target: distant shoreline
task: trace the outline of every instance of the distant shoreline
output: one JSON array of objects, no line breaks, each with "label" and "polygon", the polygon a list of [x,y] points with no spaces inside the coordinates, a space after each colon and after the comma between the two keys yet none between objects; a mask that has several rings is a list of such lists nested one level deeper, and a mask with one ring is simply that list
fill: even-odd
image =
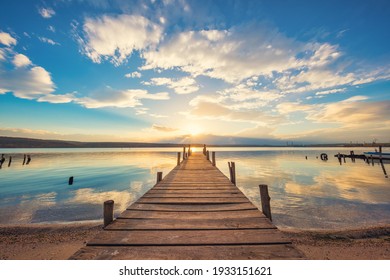
[{"label": "distant shoreline", "polygon": [[[130,142],[82,142],[76,141],[54,140],[36,139],[30,138],[8,137],[0,136],[0,149],[3,148],[176,148],[190,145],[189,144],[171,143],[152,143]],[[236,148],[244,147],[285,147],[289,148],[316,147],[352,147],[367,147],[369,148],[381,146],[386,147],[390,147],[390,143],[362,144],[333,143],[329,144],[313,144],[291,145],[271,145],[267,144],[251,145],[229,144],[223,144],[211,144],[207,147],[238,147]],[[191,147],[203,147],[203,143],[191,143]]]}]

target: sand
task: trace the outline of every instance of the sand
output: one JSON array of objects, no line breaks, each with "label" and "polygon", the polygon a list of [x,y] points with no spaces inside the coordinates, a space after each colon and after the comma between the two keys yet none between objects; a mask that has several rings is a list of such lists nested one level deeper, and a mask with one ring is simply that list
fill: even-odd
[{"label": "sand", "polygon": [[[79,223],[75,224],[17,225],[19,226],[8,225],[0,225],[0,260],[66,260],[89,240],[102,230],[101,224],[97,223]],[[294,245],[306,255],[308,259],[319,260],[386,260],[390,259],[390,225],[387,226],[339,231],[305,231],[283,230],[291,239]]]}]

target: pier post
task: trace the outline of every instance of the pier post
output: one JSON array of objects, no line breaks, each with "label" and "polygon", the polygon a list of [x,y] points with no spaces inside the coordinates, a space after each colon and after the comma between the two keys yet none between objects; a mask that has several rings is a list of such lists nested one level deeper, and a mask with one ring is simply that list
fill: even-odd
[{"label": "pier post", "polygon": [[162,179],[163,172],[157,172],[157,183],[159,183]]},{"label": "pier post", "polygon": [[177,154],[177,165],[180,165],[181,154],[179,151]]},{"label": "pier post", "polygon": [[212,155],[212,165],[215,166],[216,166],[216,162],[215,153],[213,150]]},{"label": "pier post", "polygon": [[12,160],[12,156],[10,156],[9,159],[8,167],[12,166],[11,165]]},{"label": "pier post", "polygon": [[185,160],[186,151],[186,147],[184,145],[183,150],[183,160]]},{"label": "pier post", "polygon": [[272,221],[271,209],[270,202],[271,199],[268,192],[268,186],[266,185],[260,184],[262,185],[259,185],[261,199],[262,209],[263,214]]},{"label": "pier post", "polygon": [[235,162],[228,162],[230,177],[230,181],[235,185],[236,185],[236,181],[235,168]]},{"label": "pier post", "polygon": [[191,145],[189,145],[188,150],[188,156],[191,156],[192,152],[191,149]]},{"label": "pier post", "polygon": [[206,144],[204,144],[203,150],[203,154],[206,155]]},{"label": "pier post", "polygon": [[209,151],[207,149],[206,156],[207,160],[210,160]]},{"label": "pier post", "polygon": [[109,224],[113,222],[114,218],[114,200],[108,200],[104,202],[104,227],[108,226]]},{"label": "pier post", "polygon": [[74,178],[72,175],[70,178],[69,176],[68,185],[73,185]]},{"label": "pier post", "polygon": [[26,158],[26,154],[24,154],[23,166],[24,164],[25,166]]}]

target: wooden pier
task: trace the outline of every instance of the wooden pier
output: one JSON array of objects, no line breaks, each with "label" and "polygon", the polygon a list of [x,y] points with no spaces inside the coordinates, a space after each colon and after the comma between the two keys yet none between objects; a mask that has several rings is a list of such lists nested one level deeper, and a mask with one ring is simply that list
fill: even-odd
[{"label": "wooden pier", "polygon": [[228,178],[201,153],[194,153],[184,160],[143,196],[126,210],[85,246],[75,253],[70,259],[219,259],[301,259],[305,256],[294,247],[291,243],[248,199]]}]

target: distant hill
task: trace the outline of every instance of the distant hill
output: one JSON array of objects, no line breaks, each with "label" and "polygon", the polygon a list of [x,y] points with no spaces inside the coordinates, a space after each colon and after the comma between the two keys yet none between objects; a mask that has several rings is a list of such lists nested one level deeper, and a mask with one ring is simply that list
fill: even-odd
[{"label": "distant hill", "polygon": [[116,148],[147,147],[178,147],[183,145],[168,143],[149,143],[127,142],[82,142],[74,141],[52,140],[36,139],[28,138],[10,137],[6,137],[0,136],[0,148]]}]

